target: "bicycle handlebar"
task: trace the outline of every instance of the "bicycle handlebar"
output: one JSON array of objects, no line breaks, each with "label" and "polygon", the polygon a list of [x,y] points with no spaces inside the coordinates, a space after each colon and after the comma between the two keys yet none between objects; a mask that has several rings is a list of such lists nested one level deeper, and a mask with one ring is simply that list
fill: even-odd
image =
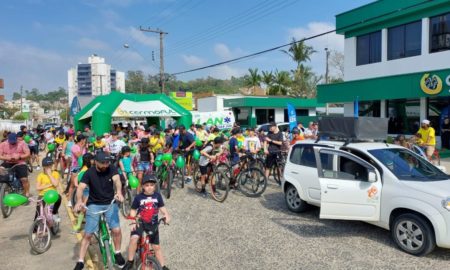
[{"label": "bicycle handlebar", "polygon": [[[95,212],[91,212],[91,214],[95,215],[99,215],[105,213],[110,210],[112,206],[115,202],[117,200],[113,199],[107,209],[101,211]],[[83,209],[84,207],[88,212],[89,210],[89,208],[85,205],[83,205]]]}]

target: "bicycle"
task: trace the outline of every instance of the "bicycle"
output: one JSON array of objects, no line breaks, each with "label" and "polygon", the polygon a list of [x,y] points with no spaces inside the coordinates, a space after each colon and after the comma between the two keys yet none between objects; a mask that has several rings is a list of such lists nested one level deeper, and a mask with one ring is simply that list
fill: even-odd
[{"label": "bicycle", "polygon": [[[166,225],[169,225],[165,222],[165,218],[160,218],[157,224],[154,224],[150,230],[144,230],[144,234],[139,238],[134,262],[139,262],[137,269],[140,270],[158,270],[163,269],[155,256],[155,253],[150,242],[151,236],[157,233],[159,228],[160,223],[162,222]],[[138,225],[138,219],[137,222]]]},{"label": "bicycle", "polygon": [[[183,188],[184,188],[185,183],[186,171],[186,167],[180,168],[176,167],[174,171],[173,176],[175,179],[177,176],[178,180],[181,176],[180,183],[180,187]],[[177,160],[179,156],[182,156],[184,159],[184,152],[182,152],[174,151],[173,154],[174,158],[172,159]]]},{"label": "bicycle", "polygon": [[[103,266],[110,270],[114,268],[115,260],[114,256],[115,252],[113,244],[111,241],[111,236],[110,231],[107,225],[105,214],[108,210],[109,211],[115,202],[114,198],[111,203],[107,209],[101,211],[90,213],[96,215],[100,215],[99,224],[99,228],[98,232],[95,232],[94,235],[99,245],[100,252],[102,257]],[[83,206],[88,211],[89,211],[89,207]]]},{"label": "bicycle", "polygon": [[55,221],[53,218],[52,209],[52,205],[45,205],[44,207],[43,199],[33,198],[29,198],[29,201],[37,203],[39,207],[38,215],[30,227],[28,237],[28,241],[32,250],[38,254],[41,254],[45,252],[50,248],[51,244],[51,237],[50,233],[54,236],[58,234],[60,226],[59,222]]},{"label": "bicycle", "polygon": [[[124,185],[122,187],[122,192],[124,199],[124,200],[121,204],[121,210],[122,214],[125,218],[128,217],[134,198],[136,195],[136,189],[131,189],[131,187],[129,185],[128,181],[125,181]],[[133,174],[131,173],[127,176],[129,177]]]},{"label": "bicycle", "polygon": [[410,148],[412,151],[421,156],[428,161],[434,165],[440,166],[440,157],[439,152],[436,148],[434,151],[431,157],[431,161],[430,158],[429,160],[426,154],[426,149],[420,146],[413,144],[412,144]]},{"label": "bicycle", "polygon": [[281,180],[283,176],[284,168],[284,166],[286,162],[286,157],[285,152],[282,152],[280,151],[275,153],[276,155],[276,160],[275,162],[270,169],[269,176],[272,175],[276,183],[281,186]]},{"label": "bicycle", "polygon": [[161,166],[157,167],[156,171],[156,175],[159,183],[158,182],[158,187],[162,194],[168,199],[170,198],[171,194],[171,188],[173,180],[173,162],[171,159],[170,163],[170,165],[168,161],[162,161],[162,162]]},{"label": "bicycle", "polygon": [[17,164],[8,169],[0,167],[0,206],[2,214],[4,218],[8,218],[11,214],[14,208],[6,205],[5,205],[3,201],[6,195],[12,193],[23,194],[23,187],[21,181],[16,176],[13,170],[16,166],[27,166],[24,164]]},{"label": "bicycle", "polygon": [[[230,187],[230,178],[226,176],[228,169],[223,166],[218,166],[219,159],[217,159],[208,166],[208,171],[207,176],[204,183],[209,183],[211,192],[210,191],[211,196],[215,201],[220,202],[224,202],[228,195]],[[197,192],[201,192],[202,188],[200,179],[201,175],[198,165],[193,172],[193,178],[194,186]]]}]

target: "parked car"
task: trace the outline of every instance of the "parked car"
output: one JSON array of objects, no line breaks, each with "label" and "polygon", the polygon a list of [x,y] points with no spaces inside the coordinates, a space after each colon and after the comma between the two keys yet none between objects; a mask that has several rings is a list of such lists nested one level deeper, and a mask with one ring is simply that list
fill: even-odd
[{"label": "parked car", "polygon": [[[288,131],[289,127],[289,123],[287,122],[283,122],[281,123],[277,123],[277,125],[279,129],[281,132],[285,132]],[[268,124],[264,124],[257,126],[257,130],[264,131],[266,134],[269,131],[270,123],[266,123]]]},{"label": "parked car", "polygon": [[55,123],[45,123],[43,126],[44,130],[49,130],[51,128],[55,128],[59,126]]},{"label": "parked car", "polygon": [[413,255],[420,256],[430,253],[435,247],[450,248],[450,177],[438,168],[415,153],[403,147],[391,144],[371,142],[349,143],[334,141],[308,141],[300,141],[292,147],[287,158],[282,185],[287,206],[291,211],[300,213],[306,211],[309,205],[320,206],[320,218],[327,219],[353,220],[364,221],[391,231],[391,235],[398,248]]}]

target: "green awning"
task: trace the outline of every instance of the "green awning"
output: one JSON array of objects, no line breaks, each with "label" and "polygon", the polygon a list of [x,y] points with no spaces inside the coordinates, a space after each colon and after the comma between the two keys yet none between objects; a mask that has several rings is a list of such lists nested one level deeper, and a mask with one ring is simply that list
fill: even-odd
[{"label": "green awning", "polygon": [[299,98],[281,97],[268,96],[264,97],[245,97],[233,99],[228,99],[224,100],[224,107],[253,107],[257,108],[260,107],[269,107],[273,108],[278,107],[286,107],[288,102],[292,104],[298,108],[313,108],[325,106],[321,104],[318,104],[317,99],[305,99]]}]

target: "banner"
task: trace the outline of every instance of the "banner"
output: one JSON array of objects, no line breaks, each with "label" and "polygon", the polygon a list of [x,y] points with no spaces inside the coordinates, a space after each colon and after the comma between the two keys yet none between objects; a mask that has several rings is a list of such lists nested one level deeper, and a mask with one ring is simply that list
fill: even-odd
[{"label": "banner", "polygon": [[111,117],[166,117],[168,116],[173,117],[173,116],[177,117],[181,116],[181,115],[160,101],[144,101],[136,102],[128,100],[123,100],[116,109]]},{"label": "banner", "polygon": [[288,103],[287,106],[288,115],[290,131],[292,131],[296,126],[297,128],[297,117],[295,108],[292,104]]}]

